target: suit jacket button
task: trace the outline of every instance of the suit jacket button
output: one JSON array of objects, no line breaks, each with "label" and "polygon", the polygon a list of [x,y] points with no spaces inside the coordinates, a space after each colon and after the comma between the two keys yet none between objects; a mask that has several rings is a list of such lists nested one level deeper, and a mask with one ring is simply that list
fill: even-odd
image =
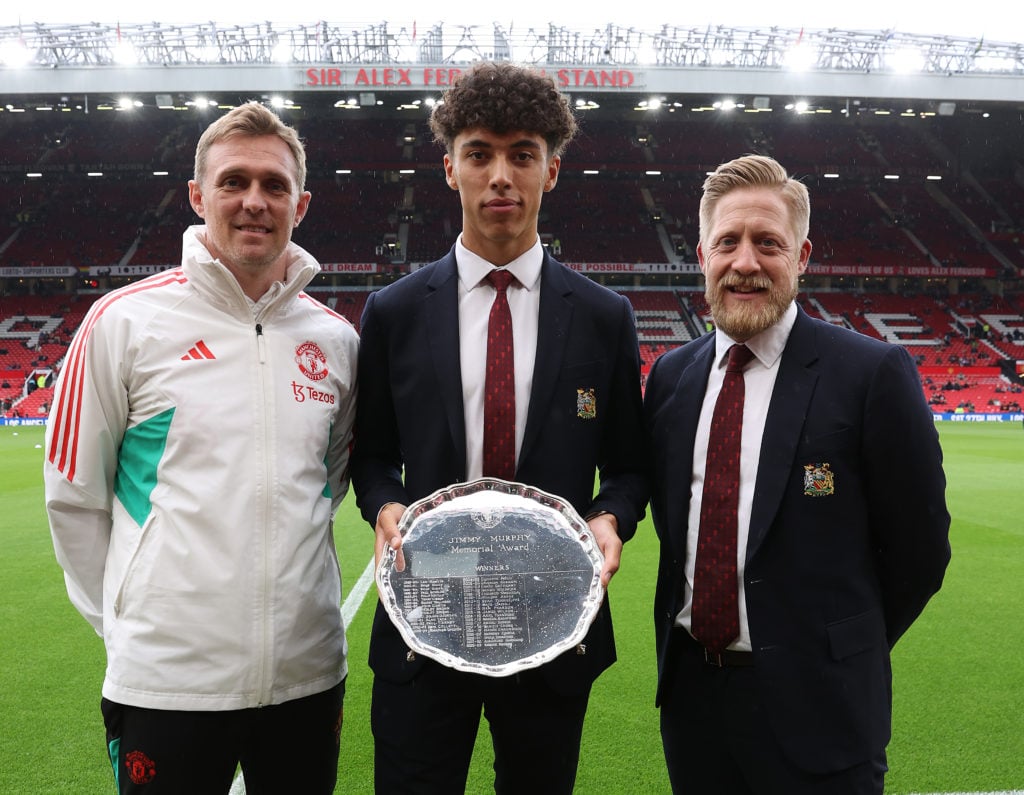
[{"label": "suit jacket button", "polygon": [[406,661],[411,663],[416,660],[416,654],[412,650],[408,650],[406,657]]},{"label": "suit jacket button", "polygon": [[576,646],[576,654],[579,656],[584,656],[586,653],[586,644],[581,643]]}]

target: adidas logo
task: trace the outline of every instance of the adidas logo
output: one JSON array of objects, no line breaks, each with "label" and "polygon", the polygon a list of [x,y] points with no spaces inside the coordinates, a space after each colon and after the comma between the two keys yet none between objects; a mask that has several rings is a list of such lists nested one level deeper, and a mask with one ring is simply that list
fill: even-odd
[{"label": "adidas logo", "polygon": [[217,358],[207,346],[203,340],[199,340],[195,344],[186,354],[181,357],[181,361],[198,360],[212,360]]}]

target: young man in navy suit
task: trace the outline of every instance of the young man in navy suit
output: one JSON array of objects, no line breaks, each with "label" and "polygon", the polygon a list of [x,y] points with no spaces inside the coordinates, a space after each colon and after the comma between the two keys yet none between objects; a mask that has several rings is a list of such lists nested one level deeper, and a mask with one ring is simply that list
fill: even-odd
[{"label": "young man in navy suit", "polygon": [[[360,381],[352,478],[362,516],[375,528],[377,559],[385,546],[400,546],[397,524],[406,506],[442,487],[492,474],[484,469],[483,428],[488,315],[497,292],[487,279],[492,271],[508,271],[515,277],[507,291],[514,343],[514,479],[564,498],[586,519],[606,559],[601,578],[605,586],[618,567],[623,542],[632,536],[646,504],[646,465],[637,337],[629,301],[554,261],[538,240],[538,217],[543,195],[556,186],[563,150],[577,129],[569,104],[546,75],[506,63],[481,63],[464,73],[431,114],[431,130],[444,147],[445,180],[461,199],[463,222],[461,235],[449,254],[370,296],[361,320]],[[482,710],[488,721],[495,751],[495,790],[510,793],[572,793],[584,718],[592,681],[616,659],[607,599],[582,644],[543,666],[500,679],[453,670],[411,652],[379,604],[371,637],[370,663],[374,673],[372,724],[375,741],[375,785],[378,793],[463,793]]]},{"label": "young man in navy suit", "polygon": [[[942,453],[913,361],[905,349],[811,318],[797,304],[798,280],[810,257],[808,191],[771,158],[750,155],[721,165],[703,184],[698,253],[716,331],[660,357],[648,377],[644,409],[653,441],[652,513],[661,548],[655,606],[662,738],[674,793],[823,795],[882,792],[891,722],[890,650],[939,588],[950,556]],[[754,356],[738,374],[745,391],[740,420],[715,424],[740,428],[736,467],[716,478],[719,436],[712,428],[716,399],[727,377],[725,355],[734,343],[743,343]],[[710,549],[719,548],[723,589],[717,596],[697,561]],[[709,496],[724,484],[731,493],[731,517],[714,519]],[[717,548],[715,531],[736,543]],[[714,623],[714,613],[732,622]]]}]

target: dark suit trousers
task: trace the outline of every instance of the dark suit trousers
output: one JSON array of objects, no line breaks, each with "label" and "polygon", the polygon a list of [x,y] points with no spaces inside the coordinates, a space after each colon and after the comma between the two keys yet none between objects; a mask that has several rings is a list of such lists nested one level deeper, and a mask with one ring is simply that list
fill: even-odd
[{"label": "dark suit trousers", "polygon": [[419,674],[409,683],[392,683],[379,676],[374,678],[371,716],[375,745],[375,791],[381,795],[463,795],[470,761],[482,712],[489,722],[495,753],[495,792],[501,795],[569,795],[573,791],[589,691],[579,695],[564,695],[552,690],[535,668],[509,677],[492,677],[455,671],[428,660]]},{"label": "dark suit trousers", "polygon": [[800,770],[788,760],[776,740],[759,697],[756,667],[716,667],[705,662],[702,654],[683,629],[673,630],[677,664],[670,691],[664,695],[661,707],[661,731],[666,761],[674,795],[855,795],[882,795],[886,768],[884,749],[880,749],[878,756],[854,767],[823,775]]}]

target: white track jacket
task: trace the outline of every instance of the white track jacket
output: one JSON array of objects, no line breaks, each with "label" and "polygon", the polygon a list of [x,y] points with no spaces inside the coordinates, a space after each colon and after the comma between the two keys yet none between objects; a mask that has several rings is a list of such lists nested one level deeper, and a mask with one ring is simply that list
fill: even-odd
[{"label": "white track jacket", "polygon": [[337,684],[347,672],[345,633],[340,612],[340,575],[331,520],[348,487],[348,461],[355,407],[357,335],[350,322],[301,291],[321,268],[307,252],[291,243],[286,283],[276,285],[255,305],[245,297],[233,276],[205,250],[203,225],[184,232],[183,265],[114,291],[96,300],[76,334],[60,372],[47,429],[44,468],[46,505],[57,558],[63,568],[71,601],[104,639],[108,661],[102,695],[116,702],[153,709],[228,710],[275,704],[321,692]]}]

